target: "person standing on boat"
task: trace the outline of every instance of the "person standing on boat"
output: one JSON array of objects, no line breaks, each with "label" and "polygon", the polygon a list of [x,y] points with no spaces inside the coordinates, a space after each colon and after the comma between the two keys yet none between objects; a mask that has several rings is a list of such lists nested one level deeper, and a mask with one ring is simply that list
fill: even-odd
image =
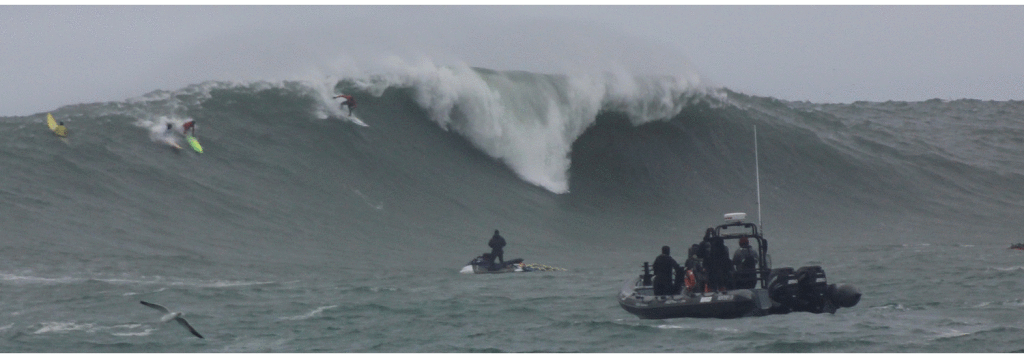
[{"label": "person standing on boat", "polygon": [[735,271],[734,275],[737,288],[743,288],[748,289],[756,287],[756,272],[757,258],[750,245],[748,237],[742,237],[739,241],[740,246],[734,253],[732,261],[735,267]]},{"label": "person standing on boat", "polygon": [[697,254],[698,258],[704,261],[706,268],[706,262],[709,256],[711,243],[712,239],[716,234],[714,228],[707,228],[702,241],[698,245]]},{"label": "person standing on boat", "polygon": [[655,276],[653,281],[654,295],[671,295],[675,294],[675,286],[672,277],[673,273],[679,266],[677,262],[670,256],[670,246],[663,246],[661,255],[656,258],[653,265],[653,271]]},{"label": "person standing on boat", "polygon": [[708,289],[712,291],[724,291],[730,288],[729,282],[730,274],[732,270],[732,262],[729,257],[729,253],[728,249],[724,244],[723,238],[716,236],[711,239],[708,256],[705,261],[705,266],[708,271],[709,279]]},{"label": "person standing on boat", "polygon": [[[687,287],[693,292],[702,292],[705,290],[706,278],[706,274],[703,267],[702,256],[700,253],[700,244],[694,244],[689,248],[688,257],[684,264],[686,271]],[[692,285],[689,281],[692,280]]]},{"label": "person standing on boat", "polygon": [[503,264],[503,247],[506,246],[506,242],[504,238],[500,235],[498,230],[496,229],[493,235],[488,244],[492,249],[491,255],[499,259],[499,263]]},{"label": "person standing on boat", "polygon": [[697,244],[696,255],[701,264],[700,271],[703,277],[699,286],[703,289],[704,292],[710,292],[710,272],[709,265],[710,251],[712,238],[716,236],[715,229],[710,227],[706,229],[705,234],[701,242]]}]

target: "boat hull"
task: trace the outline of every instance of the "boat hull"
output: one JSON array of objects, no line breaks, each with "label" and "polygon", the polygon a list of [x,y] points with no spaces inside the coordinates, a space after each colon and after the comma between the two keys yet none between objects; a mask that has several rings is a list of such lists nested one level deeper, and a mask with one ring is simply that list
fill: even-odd
[{"label": "boat hull", "polygon": [[624,283],[619,295],[619,304],[624,310],[643,319],[696,318],[735,318],[753,316],[761,316],[769,314],[772,306],[767,290],[761,289],[739,289],[722,292],[706,293],[693,293],[685,292],[675,295],[655,296],[651,288],[640,285],[641,278],[628,280]]},{"label": "boat hull", "polygon": [[512,265],[503,267],[495,270],[491,270],[483,266],[477,265],[467,265],[460,270],[461,273],[484,274],[499,274],[503,273],[524,272],[524,271],[520,265]]},{"label": "boat hull", "polygon": [[481,257],[478,257],[468,263],[460,271],[460,273],[483,274],[495,274],[519,272],[524,272],[528,271],[523,263],[523,259],[519,258],[506,261],[502,263],[489,263]]}]

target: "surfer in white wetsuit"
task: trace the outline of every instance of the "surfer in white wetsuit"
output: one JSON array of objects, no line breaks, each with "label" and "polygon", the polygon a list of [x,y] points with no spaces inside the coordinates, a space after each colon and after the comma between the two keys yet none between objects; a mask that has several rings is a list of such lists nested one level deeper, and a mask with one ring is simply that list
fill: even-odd
[{"label": "surfer in white wetsuit", "polygon": [[172,123],[166,123],[166,129],[161,136],[159,134],[159,138],[153,138],[159,141],[168,144],[176,149],[180,149],[180,146],[176,143],[175,136],[175,132],[174,127]]}]

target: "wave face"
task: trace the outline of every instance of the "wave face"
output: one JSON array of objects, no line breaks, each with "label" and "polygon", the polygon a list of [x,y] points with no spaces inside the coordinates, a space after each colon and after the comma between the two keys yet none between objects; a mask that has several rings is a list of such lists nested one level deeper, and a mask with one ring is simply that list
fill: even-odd
[{"label": "wave face", "polygon": [[[485,234],[490,227],[536,227],[553,216],[625,224],[637,219],[654,229],[714,224],[723,212],[744,211],[756,218],[759,183],[765,229],[824,228],[900,230],[908,225],[939,226],[958,231],[1004,229],[1021,216],[1017,209],[1023,199],[1019,102],[946,101],[827,104],[788,102],[701,87],[699,83],[666,78],[576,77],[467,68],[421,66],[401,73],[318,83],[206,83],[175,91],[159,91],[123,102],[70,105],[52,112],[76,133],[65,145],[52,144],[39,116],[3,118],[4,195],[7,226],[20,237],[40,236],[39,223],[77,219],[76,230],[95,230],[86,236],[105,236],[104,229],[135,237],[127,223],[157,240],[181,227],[192,235],[215,232],[226,237],[257,236],[273,247],[285,238],[322,236],[329,243],[340,232],[370,239],[424,230],[455,236]],[[179,124],[194,118],[207,153],[172,152],[158,141],[166,123]],[[354,94],[358,100],[357,114],[371,126],[352,126],[331,95],[341,92]]]},{"label": "wave face", "polygon": [[[427,65],[392,74],[308,82],[206,83],[117,102],[68,105],[51,112],[71,129],[69,140],[61,142],[45,129],[45,114],[0,118],[0,232],[3,280],[18,284],[86,291],[127,289],[126,297],[162,294],[161,287],[172,287],[179,296],[220,288],[216,282],[257,282],[242,295],[261,295],[265,284],[339,277],[379,277],[390,272],[452,272],[481,251],[494,228],[510,240],[506,255],[571,269],[576,276],[608,271],[608,295],[663,243],[681,248],[698,241],[705,227],[719,223],[723,213],[742,211],[763,222],[778,267],[866,252],[861,246],[898,247],[918,242],[1008,246],[1024,219],[1023,103],[974,100],[832,104],[788,102],[705,87],[695,80],[612,75],[570,76]],[[177,125],[194,118],[205,153],[177,151],[160,142],[165,124]],[[60,329],[87,332],[82,320],[47,317],[7,327],[22,334]],[[337,302],[325,300],[274,312],[292,323],[336,314]],[[354,125],[331,97],[337,93],[353,94],[359,101],[354,113],[369,126]],[[388,275],[391,284],[359,296],[386,294],[388,289],[416,284]],[[118,334],[149,336],[154,326],[129,326]],[[324,350],[390,351],[361,343]],[[70,346],[65,351],[104,351],[107,346]],[[840,267],[840,273],[858,282],[870,281]],[[174,350],[146,345],[124,350]],[[435,349],[460,350],[455,342]],[[605,299],[595,290],[595,303]]]}]

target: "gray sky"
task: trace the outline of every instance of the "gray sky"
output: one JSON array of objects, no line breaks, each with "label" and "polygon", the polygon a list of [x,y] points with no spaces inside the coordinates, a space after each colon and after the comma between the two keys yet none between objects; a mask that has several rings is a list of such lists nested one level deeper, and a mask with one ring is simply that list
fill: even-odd
[{"label": "gray sky", "polygon": [[1024,100],[1024,6],[510,6],[24,6],[0,5],[0,116],[25,115],[53,110],[63,105],[101,101],[119,101],[155,90],[174,90],[207,80],[264,80],[303,79],[315,68],[323,72],[349,62],[370,73],[384,56],[394,55],[412,61],[426,57],[438,64],[461,62],[474,66],[503,70],[524,70],[547,73],[625,69],[640,73],[681,75],[695,71],[715,85],[754,95],[819,102],[949,99]]}]

